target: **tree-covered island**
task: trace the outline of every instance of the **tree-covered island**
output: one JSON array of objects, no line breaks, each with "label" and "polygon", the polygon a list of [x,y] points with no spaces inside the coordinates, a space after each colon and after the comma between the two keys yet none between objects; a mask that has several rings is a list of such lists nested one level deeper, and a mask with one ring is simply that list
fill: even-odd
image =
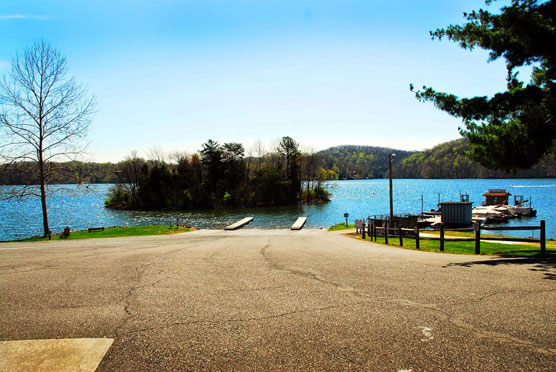
[{"label": "tree-covered island", "polygon": [[121,164],[121,168],[116,171],[118,182],[111,190],[105,203],[106,207],[116,209],[153,210],[177,210],[229,208],[285,205],[303,203],[321,203],[329,201],[329,194],[324,185],[327,180],[337,178],[331,171],[325,171],[322,167],[322,156],[314,153],[302,154],[297,143],[290,137],[283,137],[274,150],[269,153],[246,156],[244,146],[239,143],[221,143],[211,140],[206,141],[199,152],[193,155],[175,154],[173,163],[153,156],[147,161],[133,154]]}]

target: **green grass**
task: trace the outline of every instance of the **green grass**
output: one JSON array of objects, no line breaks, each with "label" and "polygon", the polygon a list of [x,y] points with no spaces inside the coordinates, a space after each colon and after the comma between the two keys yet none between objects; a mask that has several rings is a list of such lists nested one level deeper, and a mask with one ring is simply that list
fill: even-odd
[{"label": "green grass", "polygon": [[[513,256],[534,256],[540,254],[540,248],[539,244],[509,244],[485,242],[481,241],[480,249],[482,255]],[[475,243],[472,241],[445,241],[444,246],[444,253],[463,254],[475,254]],[[440,252],[440,242],[433,240],[420,240],[420,250],[432,252]],[[416,250],[415,239],[403,238],[403,248],[408,249]],[[399,247],[399,238],[395,237],[389,239],[389,246]],[[556,248],[547,246],[547,255],[556,255]],[[376,243],[380,244],[384,244],[384,238],[378,237]],[[351,234],[355,237],[362,240],[361,235]],[[365,240],[370,242],[368,235]]]},{"label": "green grass", "polygon": [[355,225],[354,224],[350,224],[346,226],[345,223],[339,223],[329,228],[328,231],[338,231],[350,229],[354,229],[355,227]]},{"label": "green grass", "polygon": [[[151,225],[147,226],[121,227],[113,227],[105,228],[104,231],[96,231],[88,232],[87,230],[71,232],[70,236],[67,239],[59,237],[61,233],[53,234],[52,240],[73,240],[80,239],[103,238],[125,237],[134,236],[163,235],[167,235],[191,231],[191,228],[179,227],[177,230],[174,225],[171,230],[169,225]],[[40,237],[33,237],[17,241],[23,242],[48,241],[48,238]]]},{"label": "green grass", "polygon": [[[461,231],[452,231],[448,230],[446,231],[445,232],[445,236],[462,237],[474,238],[475,236],[475,232]],[[516,237],[500,235],[485,234],[481,232],[481,238],[514,238]],[[420,232],[423,233],[429,234],[431,235],[440,236],[440,231],[438,230],[431,230],[421,229]]]}]

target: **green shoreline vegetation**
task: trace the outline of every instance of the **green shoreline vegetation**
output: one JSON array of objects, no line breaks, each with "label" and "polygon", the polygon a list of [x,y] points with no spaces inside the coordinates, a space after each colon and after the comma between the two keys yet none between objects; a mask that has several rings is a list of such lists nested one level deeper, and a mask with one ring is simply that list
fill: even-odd
[{"label": "green shoreline vegetation", "polygon": [[[189,232],[195,230],[194,228],[179,226],[179,227],[167,225],[147,225],[145,226],[132,226],[128,227],[116,226],[94,231],[82,230],[69,233],[71,234],[66,238],[62,237],[62,233],[53,234],[51,241],[70,240],[101,238],[111,238],[124,237],[143,236],[166,235]],[[30,242],[49,241],[48,237],[32,237],[19,240],[9,241],[10,242]]]},{"label": "green shoreline vegetation", "polygon": [[339,223],[329,228],[328,231],[339,231],[352,229],[356,228],[354,224],[350,224],[346,225],[345,223]]},{"label": "green shoreline vegetation", "polygon": [[[520,257],[538,256],[540,253],[540,248],[538,243],[508,244],[497,242],[487,242],[481,241],[481,255]],[[455,254],[462,254],[475,255],[475,243],[472,241],[445,241],[444,253]],[[406,249],[417,250],[414,239],[408,238],[404,238],[404,243],[403,248],[398,244],[399,240],[396,236],[389,239],[389,244],[385,244],[384,238],[378,237],[376,242],[367,235],[365,241]],[[422,239],[420,242],[420,251],[441,253],[440,248],[440,242],[435,240],[426,240]],[[356,227],[352,224],[346,227],[344,223],[339,223],[329,228],[328,231],[339,231],[353,229]],[[556,256],[556,243],[553,241],[547,241],[547,256],[552,257]],[[474,236],[473,233],[451,232],[446,232],[446,236]],[[346,233],[351,237],[363,240],[361,234],[351,233]],[[489,238],[512,238],[507,236],[488,235]],[[422,232],[430,232],[423,229]],[[432,230],[430,233],[435,234]]]},{"label": "green shoreline vegetation", "polygon": [[[388,164],[388,154],[396,153],[396,161],[393,165],[393,174],[395,178],[425,179],[498,179],[521,178],[556,178],[556,158],[547,156],[529,169],[511,173],[486,168],[468,158],[466,154],[471,148],[467,140],[459,139],[438,145],[428,150],[417,152],[407,152],[397,149],[347,145],[334,147],[311,154],[302,154],[302,163],[313,157],[320,162],[327,178],[342,180],[357,179],[378,179],[387,178]],[[118,183],[118,176],[115,172],[129,167],[130,160],[136,158],[136,154],[118,163],[69,162],[49,163],[49,167],[57,169],[50,184],[93,184]],[[18,163],[2,165],[0,175],[0,185],[37,185],[39,181],[32,164],[28,162],[18,162]],[[258,157],[248,156],[244,159],[249,163],[250,171],[264,161]],[[141,159],[143,163],[152,165],[155,161]]]}]

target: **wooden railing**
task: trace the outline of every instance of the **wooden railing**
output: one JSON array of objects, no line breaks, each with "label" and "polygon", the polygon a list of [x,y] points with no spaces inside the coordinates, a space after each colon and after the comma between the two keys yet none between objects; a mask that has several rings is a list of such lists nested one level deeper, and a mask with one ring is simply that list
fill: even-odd
[{"label": "wooden railing", "polygon": [[[439,237],[421,237],[418,225],[413,229],[400,227],[392,228],[388,226],[388,220],[375,220],[369,219],[367,224],[360,220],[357,232],[362,234],[362,238],[366,240],[366,235],[369,235],[370,239],[376,241],[378,236],[384,237],[385,244],[389,244],[389,239],[395,238],[399,238],[399,245],[403,247],[403,238],[408,238],[415,239],[416,248],[420,250],[420,240],[438,240],[440,243],[440,251],[444,251],[445,241],[475,241],[475,254],[480,254],[480,240],[514,241],[512,242],[538,242],[540,245],[540,252],[542,256],[546,255],[546,227],[545,220],[541,220],[539,226],[512,226],[490,227],[486,230],[503,231],[503,230],[522,231],[540,230],[540,239],[528,239],[516,237],[481,237],[481,226],[477,223],[471,228],[446,228],[442,223],[438,229],[433,229],[433,231],[439,231]],[[475,232],[475,237],[469,237],[445,238],[445,231]],[[382,226],[378,226],[377,221],[379,221]]]}]

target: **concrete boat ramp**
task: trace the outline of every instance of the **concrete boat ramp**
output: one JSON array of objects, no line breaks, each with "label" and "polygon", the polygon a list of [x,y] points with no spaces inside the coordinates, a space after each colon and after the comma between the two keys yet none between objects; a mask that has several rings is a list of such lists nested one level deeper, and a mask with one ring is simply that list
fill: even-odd
[{"label": "concrete boat ramp", "polygon": [[[252,222],[254,219],[254,217],[246,217],[224,228],[228,231],[235,230],[236,230],[241,228]],[[306,222],[307,218],[308,217],[299,217],[294,223],[291,227],[291,230],[301,230],[304,226]]]}]

